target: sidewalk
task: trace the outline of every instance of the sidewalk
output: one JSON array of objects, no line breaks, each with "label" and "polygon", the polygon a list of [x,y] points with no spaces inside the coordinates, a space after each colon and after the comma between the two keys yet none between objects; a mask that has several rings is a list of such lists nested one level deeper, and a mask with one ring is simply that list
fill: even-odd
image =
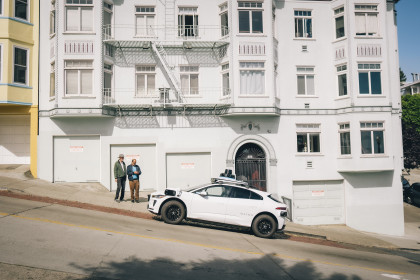
[{"label": "sidewalk", "polygon": [[[0,165],[0,193],[6,191],[14,193],[44,197],[65,201],[90,204],[100,207],[107,207],[112,209],[136,212],[144,216],[148,214],[147,207],[147,195],[151,193],[151,190],[140,190],[140,203],[131,203],[130,194],[126,192],[124,201],[120,203],[114,201],[115,193],[109,191],[99,183],[51,183],[38,179],[34,179],[26,175],[29,168],[28,165]],[[355,230],[344,225],[330,225],[308,226],[287,222],[285,232],[292,235],[304,236],[328,240],[341,243],[350,244],[367,247],[374,247],[390,249],[405,248],[412,249],[420,251],[420,237],[417,224],[406,224],[406,237],[395,237],[366,233]],[[417,209],[408,208],[408,210],[413,210],[417,211]],[[415,207],[410,205],[405,205],[405,207]]]}]

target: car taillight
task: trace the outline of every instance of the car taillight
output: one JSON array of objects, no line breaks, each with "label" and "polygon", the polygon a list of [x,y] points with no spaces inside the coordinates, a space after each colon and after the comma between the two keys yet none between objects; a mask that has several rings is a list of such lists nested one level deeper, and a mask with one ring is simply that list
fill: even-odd
[{"label": "car taillight", "polygon": [[276,210],[287,210],[287,207],[277,207]]}]

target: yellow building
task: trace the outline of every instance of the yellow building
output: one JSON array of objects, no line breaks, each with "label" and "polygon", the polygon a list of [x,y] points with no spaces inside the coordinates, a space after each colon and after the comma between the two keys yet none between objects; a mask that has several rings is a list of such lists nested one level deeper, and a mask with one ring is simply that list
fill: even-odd
[{"label": "yellow building", "polygon": [[0,164],[29,164],[33,176],[37,177],[37,144],[38,122],[38,71],[39,25],[39,0],[0,0]]}]

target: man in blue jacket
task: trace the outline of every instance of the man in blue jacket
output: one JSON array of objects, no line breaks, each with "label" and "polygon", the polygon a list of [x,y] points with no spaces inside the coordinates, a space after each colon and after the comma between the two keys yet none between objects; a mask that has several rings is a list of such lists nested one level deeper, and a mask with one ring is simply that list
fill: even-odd
[{"label": "man in blue jacket", "polygon": [[141,173],[140,167],[136,164],[136,159],[132,159],[132,163],[127,168],[127,173],[129,181],[130,188],[131,194],[131,202],[134,203],[134,198],[137,203],[139,203],[139,177]]}]

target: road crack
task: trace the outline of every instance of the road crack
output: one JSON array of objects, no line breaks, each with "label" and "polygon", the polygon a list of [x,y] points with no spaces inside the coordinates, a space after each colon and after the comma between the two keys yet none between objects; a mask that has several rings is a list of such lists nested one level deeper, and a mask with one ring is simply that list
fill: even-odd
[{"label": "road crack", "polygon": [[0,219],[1,219],[11,216],[16,216],[20,214],[25,213],[29,211],[36,210],[49,207],[55,205],[53,204],[48,204],[46,205],[40,206],[27,209],[17,212],[11,213],[7,213],[9,214],[0,217]]}]

